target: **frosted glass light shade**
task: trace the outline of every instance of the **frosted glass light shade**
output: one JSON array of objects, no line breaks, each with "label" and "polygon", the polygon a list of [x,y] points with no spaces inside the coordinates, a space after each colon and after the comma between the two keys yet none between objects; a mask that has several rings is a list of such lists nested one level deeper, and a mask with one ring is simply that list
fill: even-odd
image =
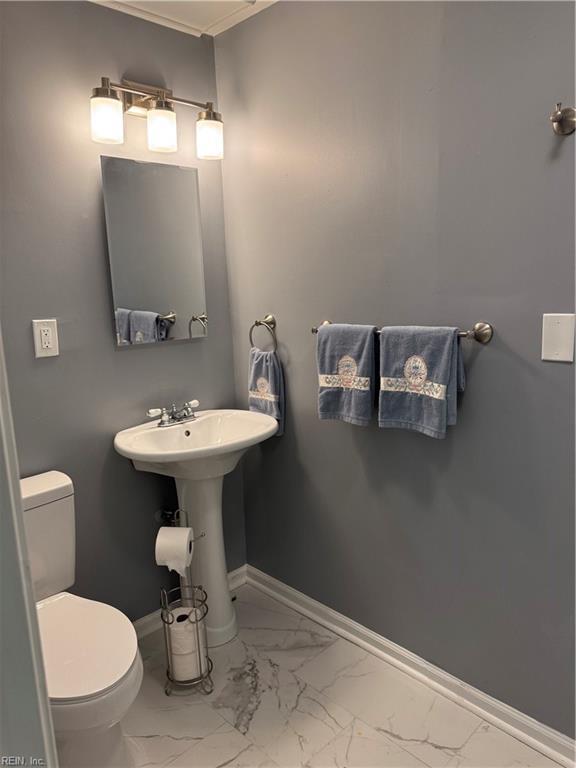
[{"label": "frosted glass light shade", "polygon": [[111,144],[122,144],[124,140],[123,104],[118,98],[97,97],[93,96],[90,100],[91,116],[91,137],[95,142]]},{"label": "frosted glass light shade", "polygon": [[147,113],[147,133],[148,149],[152,151],[169,153],[177,151],[177,131],[176,114],[171,109],[159,108],[150,108]]},{"label": "frosted glass light shade", "polygon": [[222,159],[224,155],[223,124],[220,120],[208,119],[198,119],[196,126],[196,150],[198,159]]}]

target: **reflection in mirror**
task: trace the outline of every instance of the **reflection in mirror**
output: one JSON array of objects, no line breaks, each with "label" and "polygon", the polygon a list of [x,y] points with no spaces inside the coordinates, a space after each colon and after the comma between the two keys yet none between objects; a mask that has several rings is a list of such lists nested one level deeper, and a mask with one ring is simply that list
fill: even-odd
[{"label": "reflection in mirror", "polygon": [[103,189],[117,341],[119,346],[203,337],[207,335],[207,324],[198,182],[197,169],[179,166],[135,161],[122,158],[101,157]]}]

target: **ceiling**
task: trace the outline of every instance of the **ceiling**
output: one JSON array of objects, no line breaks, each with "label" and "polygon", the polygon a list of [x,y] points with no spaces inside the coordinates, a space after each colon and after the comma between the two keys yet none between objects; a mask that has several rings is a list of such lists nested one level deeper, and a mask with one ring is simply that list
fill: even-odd
[{"label": "ceiling", "polygon": [[273,4],[274,0],[144,0],[140,2],[129,0],[94,0],[100,4],[131,15],[196,36],[204,34],[215,36]]}]

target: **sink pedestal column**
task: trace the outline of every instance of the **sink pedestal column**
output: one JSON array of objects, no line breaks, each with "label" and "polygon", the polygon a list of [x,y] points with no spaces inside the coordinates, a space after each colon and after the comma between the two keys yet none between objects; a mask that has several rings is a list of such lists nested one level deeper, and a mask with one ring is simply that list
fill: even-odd
[{"label": "sink pedestal column", "polygon": [[205,532],[204,537],[195,542],[192,563],[192,576],[194,584],[203,586],[207,593],[209,610],[206,619],[208,645],[212,647],[222,645],[235,637],[238,631],[235,612],[230,595],[224,545],[222,519],[222,494],[223,476],[196,480],[176,478],[179,506],[186,514],[180,513],[180,525],[193,527],[194,538]]}]

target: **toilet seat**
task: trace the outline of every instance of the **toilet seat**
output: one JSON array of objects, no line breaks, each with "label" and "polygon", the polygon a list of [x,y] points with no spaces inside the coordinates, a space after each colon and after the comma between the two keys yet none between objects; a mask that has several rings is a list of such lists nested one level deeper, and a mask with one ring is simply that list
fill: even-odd
[{"label": "toilet seat", "polygon": [[52,704],[78,703],[100,697],[118,686],[132,668],[138,654],[137,637],[133,625],[125,615],[111,606],[65,592],[61,592],[37,603],[37,610],[48,692]]}]

